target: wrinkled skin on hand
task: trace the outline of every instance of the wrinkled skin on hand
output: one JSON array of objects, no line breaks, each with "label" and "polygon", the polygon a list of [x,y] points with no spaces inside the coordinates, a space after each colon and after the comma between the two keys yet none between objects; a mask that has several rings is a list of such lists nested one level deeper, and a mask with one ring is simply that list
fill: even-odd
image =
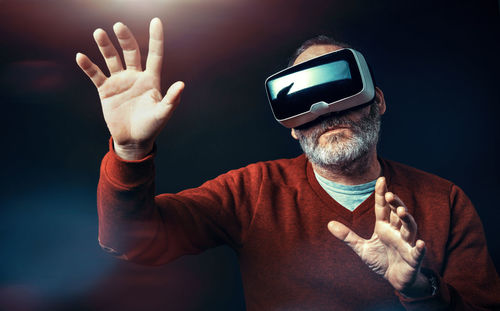
[{"label": "wrinkled skin on hand", "polygon": [[363,239],[345,225],[336,221],[332,221],[328,224],[328,228],[333,235],[347,244],[363,261],[373,271],[382,276],[397,290],[405,294],[413,296],[422,296],[428,293],[429,287],[427,279],[420,272],[420,268],[425,252],[425,243],[421,240],[416,240],[417,230],[417,225],[400,198],[388,191],[385,178],[381,176],[377,181],[375,189],[375,226],[374,231],[370,239]]},{"label": "wrinkled skin on hand", "polygon": [[184,88],[183,82],[177,82],[171,85],[164,97],[160,89],[160,79],[163,56],[163,27],[161,21],[155,17],[150,24],[150,30],[149,49],[145,69],[142,69],[140,51],[136,40],[128,27],[121,23],[116,23],[113,28],[122,49],[126,68],[124,68],[120,56],[104,30],[98,28],[94,33],[94,38],[105,61],[111,76],[105,76],[101,69],[90,60],[85,54],[77,53],[76,62],[94,84],[98,91],[105,120],[113,139],[116,153],[121,157],[128,160],[134,160],[142,158],[150,152],[156,138],[179,103],[181,94]]}]

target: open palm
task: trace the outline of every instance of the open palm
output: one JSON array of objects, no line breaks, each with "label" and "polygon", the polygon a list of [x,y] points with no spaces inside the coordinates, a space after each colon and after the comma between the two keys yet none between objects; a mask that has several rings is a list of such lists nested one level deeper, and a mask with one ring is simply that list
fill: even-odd
[{"label": "open palm", "polygon": [[76,59],[78,65],[89,77],[97,88],[101,101],[104,118],[114,140],[115,151],[122,157],[126,159],[140,159],[151,151],[154,141],[178,104],[184,86],[183,82],[175,82],[163,97],[160,90],[160,79],[163,55],[163,28],[160,20],[156,18],[151,21],[150,32],[149,50],[145,70],[142,70],[140,51],[137,42],[128,27],[121,23],[116,23],[113,28],[122,49],[126,67],[124,69],[119,55],[105,31],[98,29],[94,32],[94,38],[104,58],[110,73],[110,77],[106,77],[100,68],[91,61],[86,55],[78,53]]},{"label": "open palm", "polygon": [[354,232],[344,225],[335,221],[330,222],[328,227],[332,234],[349,245],[366,264],[369,268],[389,281],[396,290],[405,291],[412,287],[419,276],[420,266],[425,253],[425,243],[421,240],[416,241],[417,226],[413,218],[408,212],[404,204],[395,194],[388,192],[385,179],[381,177],[377,182],[375,190],[375,211],[376,219],[374,231],[372,237],[368,240],[360,237]]}]

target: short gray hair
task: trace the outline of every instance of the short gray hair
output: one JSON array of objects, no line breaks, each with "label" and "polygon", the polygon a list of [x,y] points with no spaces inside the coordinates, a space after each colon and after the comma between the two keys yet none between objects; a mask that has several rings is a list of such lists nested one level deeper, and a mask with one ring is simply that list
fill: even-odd
[{"label": "short gray hair", "polygon": [[[301,54],[307,49],[312,46],[319,45],[330,45],[337,46],[343,48],[347,48],[356,49],[351,45],[341,41],[337,41],[337,40],[325,35],[319,35],[304,42],[295,52],[290,58],[287,67],[291,67],[294,63],[300,54]],[[373,70],[369,63],[367,63],[369,68],[370,74],[371,74],[374,85],[377,86]]]},{"label": "short gray hair", "polygon": [[288,63],[288,67],[292,66],[297,58],[301,54],[307,49],[312,46],[319,45],[331,45],[338,46],[344,48],[351,48],[353,47],[349,44],[342,42],[338,41],[328,36],[324,35],[320,35],[318,36],[310,39],[304,42],[295,52],[290,58]]}]

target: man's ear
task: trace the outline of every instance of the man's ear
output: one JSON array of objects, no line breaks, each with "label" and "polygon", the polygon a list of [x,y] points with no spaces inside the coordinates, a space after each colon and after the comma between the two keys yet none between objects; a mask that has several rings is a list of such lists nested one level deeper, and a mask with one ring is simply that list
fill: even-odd
[{"label": "man's ear", "polygon": [[294,139],[298,140],[298,137],[296,133],[294,128],[292,128],[291,131],[291,135]]},{"label": "man's ear", "polygon": [[385,113],[386,109],[386,105],[384,95],[381,89],[377,87],[375,87],[375,89],[376,95],[375,93],[376,98],[375,100],[377,104],[379,107],[379,114],[382,115]]}]

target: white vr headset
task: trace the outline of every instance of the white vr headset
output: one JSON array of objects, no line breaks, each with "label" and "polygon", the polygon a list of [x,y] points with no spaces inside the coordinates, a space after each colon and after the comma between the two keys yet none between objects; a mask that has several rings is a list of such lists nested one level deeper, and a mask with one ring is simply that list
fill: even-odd
[{"label": "white vr headset", "polygon": [[368,64],[361,53],[348,47],[312,59],[285,69],[267,78],[265,84],[267,94],[275,119],[284,126],[288,128],[294,128],[314,120],[320,116],[331,112],[340,111],[369,103],[375,98],[375,85]]}]

